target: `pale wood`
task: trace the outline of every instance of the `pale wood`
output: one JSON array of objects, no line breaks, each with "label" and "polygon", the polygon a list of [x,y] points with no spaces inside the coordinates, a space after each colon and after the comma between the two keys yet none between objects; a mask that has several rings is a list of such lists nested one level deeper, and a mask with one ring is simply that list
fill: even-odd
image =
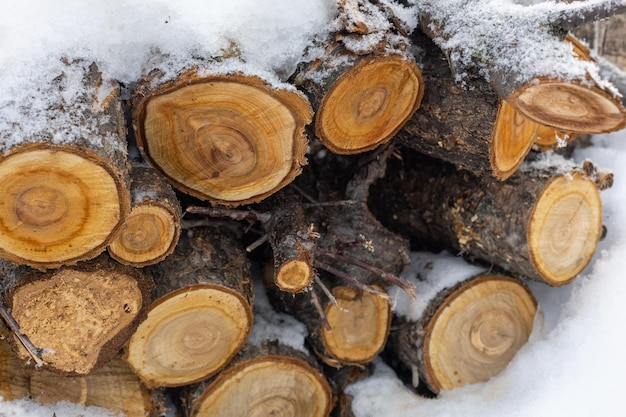
[{"label": "pale wood", "polygon": [[130,339],[124,357],[148,387],[186,385],[206,378],[217,372],[239,351],[250,332],[253,320],[251,303],[253,298],[249,262],[238,239],[226,228],[194,228],[190,235],[184,234],[181,238],[175,252],[159,264],[148,267],[156,281],[155,299],[149,307],[147,317]]},{"label": "pale wood", "polygon": [[530,290],[518,280],[509,277],[496,275],[479,275],[439,292],[429,303],[421,318],[415,321],[404,319],[392,334],[394,348],[400,360],[419,373],[419,377],[435,392],[452,389],[467,384],[483,382],[500,373],[529,338],[537,310],[537,304]]},{"label": "pale wood", "polygon": [[[112,82],[104,78],[95,63],[77,60],[64,62],[59,69],[60,75],[53,80],[41,80],[47,86],[36,92],[48,100],[58,96],[59,105],[30,114],[30,108],[22,103],[14,103],[19,109],[6,107],[0,115],[0,119],[5,119],[16,113],[41,128],[35,132],[30,132],[27,127],[20,125],[22,119],[4,121],[15,124],[15,130],[0,132],[0,187],[4,191],[0,197],[0,257],[42,269],[74,264],[79,261],[92,258],[101,253],[115,236],[129,209],[129,182],[126,161],[126,131],[120,96],[119,86],[112,87],[105,97],[99,97]],[[81,78],[84,88],[71,102],[64,94],[66,74]],[[78,126],[68,126],[68,131],[56,132],[53,127],[57,119],[69,119],[83,128],[78,134]]]},{"label": "pale wood", "polygon": [[333,398],[329,384],[315,363],[304,353],[282,345],[268,344],[260,347],[249,345],[240,353],[226,369],[215,378],[188,389],[185,398],[190,417],[210,416],[215,417],[286,415],[296,417],[327,417],[332,409]]},{"label": "pale wood", "polygon": [[180,204],[172,188],[156,171],[148,167],[134,167],[131,171],[131,211],[126,218],[118,236],[112,242],[108,248],[110,255],[119,262],[137,267],[141,267],[157,263],[173,252],[180,235],[181,229],[180,219],[182,215]]},{"label": "pale wood", "polygon": [[0,396],[5,401],[9,401],[28,397],[29,393],[29,381],[26,372],[24,361],[19,359],[8,342],[8,338],[11,337],[10,332],[0,324]]},{"label": "pale wood", "polygon": [[[145,314],[152,282],[138,270],[118,264],[104,255],[72,267],[66,267],[45,273],[24,269],[19,270],[17,281],[8,291],[7,304],[22,333],[26,335],[36,347],[47,350],[42,355],[45,368],[59,373],[73,375],[85,375],[117,356],[119,351]],[[26,360],[30,358],[23,346],[15,338],[12,342],[21,359]]]},{"label": "pale wood", "polygon": [[175,80],[161,79],[163,73],[155,69],[139,82],[135,92],[133,117],[138,146],[152,165],[163,174],[176,188],[197,198],[231,206],[260,201],[290,183],[301,171],[306,162],[305,155],[307,142],[303,127],[311,121],[312,112],[308,101],[297,92],[271,86],[259,77],[240,75],[199,75],[196,69],[181,73]]}]

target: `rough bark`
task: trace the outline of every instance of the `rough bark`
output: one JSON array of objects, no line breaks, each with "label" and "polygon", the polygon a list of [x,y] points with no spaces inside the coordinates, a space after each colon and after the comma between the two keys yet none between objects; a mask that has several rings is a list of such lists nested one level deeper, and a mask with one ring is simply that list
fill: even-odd
[{"label": "rough bark", "polygon": [[126,133],[119,88],[113,81],[104,79],[96,63],[63,60],[50,65],[58,66],[58,76],[52,80],[42,80],[34,92],[44,103],[53,102],[49,107],[30,106],[26,103],[10,102],[0,113],[0,121],[12,128],[0,132],[0,186],[3,191],[0,201],[0,257],[41,269],[74,264],[81,260],[90,259],[101,253],[115,236],[129,210],[129,183],[126,156]]},{"label": "rough bark", "polygon": [[[532,293],[520,281],[506,276],[490,275],[480,275],[440,290],[433,298],[426,300],[427,306],[420,318],[400,318],[390,337],[392,348],[402,362],[418,373],[419,378],[434,392],[449,390],[462,385],[485,381],[501,372],[527,340],[531,333],[537,305]],[[416,286],[420,291],[419,281]]]},{"label": "rough bark", "polygon": [[415,45],[419,48],[426,92],[420,108],[398,133],[396,140],[405,146],[444,160],[478,175],[488,175],[503,180],[511,176],[521,164],[533,145],[538,124],[530,120],[515,110],[499,97],[494,89],[487,83],[479,78],[467,80],[465,87],[456,81],[445,57],[436,45],[420,32],[415,32],[412,38]]},{"label": "rough bark", "polygon": [[261,346],[247,345],[218,377],[185,388],[184,405],[189,417],[207,416],[264,415],[280,415],[322,417],[328,416],[333,406],[332,391],[326,379],[312,357],[302,352],[274,342],[269,342]]},{"label": "rough bark", "polygon": [[182,236],[173,254],[158,264],[147,268],[154,277],[156,286],[146,320],[139,327],[128,343],[125,358],[148,387],[165,386],[179,386],[202,380],[219,371],[240,349],[250,332],[253,320],[252,305],[253,296],[249,262],[237,237],[228,229],[216,223],[213,227],[195,228]]},{"label": "rough bark", "polygon": [[[20,329],[36,347],[44,350],[41,356],[44,361],[43,365],[46,369],[67,375],[85,375],[100,367],[113,358],[119,355],[119,351],[145,316],[145,310],[150,301],[151,280],[138,270],[115,263],[104,254],[93,260],[48,272],[39,272],[23,267],[15,270],[15,284],[9,286],[5,297],[7,306]],[[31,357],[15,335],[11,341],[14,348],[22,359],[27,360]]]},{"label": "rough bark", "polygon": [[188,70],[181,69],[174,78],[167,74],[167,65],[163,64],[152,70],[138,82],[133,99],[133,120],[138,145],[147,160],[178,189],[200,199],[231,206],[260,201],[288,184],[299,174],[306,163],[305,156],[307,141],[303,128],[311,121],[312,113],[308,102],[302,95],[283,87],[271,86],[259,77],[240,74],[220,75],[211,72],[210,64],[198,62],[198,66]]},{"label": "rough bark", "polygon": [[423,95],[424,87],[420,70],[409,51],[410,43],[403,25],[391,9],[379,3],[353,0],[343,0],[338,3],[338,14],[332,25],[335,32],[330,35],[324,46],[312,54],[314,58],[300,65],[299,69],[293,78],[295,84],[306,92],[315,110],[315,134],[332,152],[343,154],[358,153],[373,149],[391,139],[419,106]]},{"label": "rough bark", "polygon": [[[623,3],[610,1],[593,3],[579,2],[519,6],[519,16],[533,16],[529,18],[516,20],[517,25],[497,27],[494,23],[511,18],[509,10],[491,10],[488,2],[469,2],[465,0],[458,0],[444,8],[430,1],[420,3],[418,14],[421,28],[442,47],[451,59],[451,66],[457,74],[473,73],[487,80],[502,99],[529,118],[537,122],[560,130],[593,134],[619,130],[626,125],[626,109],[616,97],[610,85],[600,79],[597,64],[590,62],[580,65],[575,54],[561,42],[569,29],[586,21],[591,21],[623,11],[625,7]],[[463,36],[474,37],[462,45],[458,39]],[[544,65],[550,61],[554,65]]]},{"label": "rough bark", "polygon": [[180,203],[171,187],[153,168],[136,166],[131,169],[131,211],[126,218],[119,234],[116,239],[112,241],[108,248],[111,257],[124,264],[140,267],[154,264],[161,261],[173,252],[180,235],[181,227],[181,210]]},{"label": "rough bark", "polygon": [[499,182],[485,177],[480,178],[415,153],[404,154],[404,166],[389,170],[389,175],[372,188],[371,205],[378,217],[391,229],[411,237],[414,243],[438,249],[448,248],[465,254],[473,259],[485,261],[517,275],[543,281],[551,285],[563,285],[573,280],[591,260],[602,232],[602,204],[598,190],[605,187],[604,175],[568,164],[545,167],[530,164],[505,182]]}]

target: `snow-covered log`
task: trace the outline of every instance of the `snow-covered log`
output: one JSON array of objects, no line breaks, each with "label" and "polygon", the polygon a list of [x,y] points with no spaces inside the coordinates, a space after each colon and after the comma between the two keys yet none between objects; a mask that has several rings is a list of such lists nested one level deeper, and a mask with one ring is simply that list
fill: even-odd
[{"label": "snow-covered log", "polygon": [[420,298],[413,302],[398,294],[399,300],[395,311],[399,319],[390,337],[392,348],[399,359],[412,369],[414,387],[422,380],[433,391],[449,390],[462,385],[485,381],[501,372],[529,338],[537,310],[537,303],[531,292],[521,281],[505,276],[488,274],[484,271],[466,264],[462,259],[446,254],[435,255],[423,252],[413,254],[411,263],[402,275],[415,284]]},{"label": "snow-covered log", "polygon": [[403,156],[404,166],[394,167],[382,181],[372,188],[371,207],[381,221],[393,230],[411,237],[414,243],[433,248],[447,248],[490,263],[516,275],[538,280],[557,286],[571,282],[592,259],[602,232],[602,203],[599,191],[609,185],[606,175],[597,173],[588,163],[581,167],[555,156],[553,161],[539,161],[525,165],[513,176],[503,183],[484,177],[479,177],[415,153],[406,152]]},{"label": "snow-covered log", "polygon": [[147,316],[129,340],[124,357],[148,387],[179,386],[199,381],[216,373],[237,354],[250,332],[253,320],[252,303],[253,296],[249,262],[240,243],[232,231],[217,226],[196,228],[182,236],[173,254],[160,263],[147,268],[154,277],[156,287],[153,293],[153,301],[148,310]]},{"label": "snow-covered log", "polygon": [[0,198],[0,257],[41,269],[74,264],[79,261],[92,258],[101,253],[115,236],[129,210],[129,182],[126,155],[126,131],[118,83],[103,77],[96,63],[79,59],[63,59],[49,63],[50,78],[31,80],[26,103],[7,97],[0,98],[0,187],[3,191]]},{"label": "snow-covered log", "polygon": [[464,79],[465,85],[458,84],[443,53],[433,42],[417,30],[412,37],[413,44],[417,49],[416,53],[421,63],[425,84],[425,95],[420,107],[399,132],[395,140],[407,147],[449,162],[460,168],[470,171],[477,175],[485,175],[504,180],[514,173],[529,152],[535,140],[536,131],[539,125],[526,117],[505,102],[489,84],[480,78]]},{"label": "snow-covered log", "polygon": [[184,192],[200,199],[231,206],[260,201],[288,184],[299,174],[306,163],[305,154],[308,142],[303,128],[311,121],[312,113],[308,100],[291,86],[262,78],[258,75],[246,75],[241,72],[245,65],[235,58],[226,61],[236,63],[229,67],[225,62],[217,63],[199,59],[194,62],[176,63],[162,57],[146,68],[146,75],[137,83],[133,100],[133,123],[138,146],[150,164],[163,174],[173,186]]},{"label": "snow-covered log", "polygon": [[587,21],[597,20],[626,10],[626,3],[622,0],[563,2],[544,2],[528,6],[510,4],[503,6],[495,0],[472,1],[456,0],[450,2],[424,1],[417,6],[420,26],[447,54],[451,67],[460,80],[477,75],[488,81],[501,98],[530,118],[542,124],[565,131],[585,133],[599,133],[616,131],[626,126],[626,109],[617,97],[614,87],[600,76],[597,64],[579,59],[570,46],[562,42],[568,30]]},{"label": "snow-covered log", "polygon": [[410,30],[389,6],[383,3],[358,0],[340,0],[338,14],[331,25],[333,31],[326,40],[321,41],[322,46],[310,46],[307,61],[302,63],[292,78],[295,84],[306,92],[315,110],[315,134],[332,152],[343,154],[360,153],[374,148],[390,140],[419,106],[423,95],[424,87],[421,72],[410,51],[411,44],[407,35]]}]

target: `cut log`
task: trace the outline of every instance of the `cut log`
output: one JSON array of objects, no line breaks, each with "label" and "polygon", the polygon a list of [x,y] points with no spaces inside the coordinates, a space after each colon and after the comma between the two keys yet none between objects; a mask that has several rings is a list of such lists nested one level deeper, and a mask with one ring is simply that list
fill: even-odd
[{"label": "cut log", "polygon": [[253,296],[249,262],[240,243],[230,230],[215,225],[214,227],[195,228],[187,234],[183,234],[173,254],[160,263],[147,268],[154,277],[156,285],[154,300],[148,310],[147,318],[130,339],[124,357],[148,387],[179,386],[203,380],[220,370],[239,350],[250,333],[253,319],[252,304]]},{"label": "cut log", "polygon": [[447,61],[437,46],[422,34],[417,31],[413,36],[414,43],[422,52],[421,59],[426,89],[426,94],[419,109],[400,131],[396,140],[405,146],[444,160],[478,175],[488,175],[504,180],[514,173],[530,150],[535,140],[537,124],[516,111],[497,95],[496,91],[487,83],[479,79],[467,80],[465,88],[456,81]]},{"label": "cut log", "polygon": [[58,68],[58,76],[52,80],[36,80],[38,84],[33,90],[48,106],[43,107],[26,105],[14,101],[1,105],[0,124],[11,128],[0,132],[0,186],[3,191],[0,201],[0,256],[15,263],[25,264],[41,269],[73,264],[78,261],[92,258],[101,253],[115,236],[129,210],[129,184],[126,157],[126,129],[117,84],[105,79],[95,63],[65,60],[51,64]]},{"label": "cut log", "polygon": [[131,171],[131,212],[126,218],[120,232],[115,240],[110,244],[108,249],[112,258],[124,264],[141,267],[157,263],[173,252],[180,235],[180,228],[181,210],[180,203],[170,185],[154,170],[148,167],[142,167],[136,166]]},{"label": "cut log", "polygon": [[[34,345],[45,350],[42,357],[46,369],[68,375],[85,375],[100,367],[119,354],[120,350],[144,316],[146,307],[150,300],[149,293],[153,282],[138,270],[115,263],[104,254],[93,260],[48,272],[38,272],[23,267],[15,270],[16,282],[8,286],[6,302],[21,332],[25,334]],[[26,361],[30,356],[14,336],[12,343],[19,356]]]},{"label": "cut log", "polygon": [[307,143],[303,128],[311,121],[312,113],[308,101],[300,94],[284,86],[272,87],[259,77],[239,74],[225,75],[212,74],[208,68],[196,68],[186,71],[182,70],[177,78],[169,79],[160,69],[155,69],[138,82],[133,101],[133,117],[138,146],[148,161],[178,189],[200,199],[231,206],[260,201],[290,183],[301,171],[302,166],[306,164],[305,155]]},{"label": "cut log", "polygon": [[332,367],[339,368],[349,365],[363,365],[372,361],[384,348],[389,332],[391,321],[390,299],[381,287],[376,287],[379,293],[363,291],[344,285],[338,285],[332,288],[332,300],[326,295],[320,295],[323,317],[313,303],[309,294],[301,294],[294,296],[275,290],[270,292],[274,304],[278,309],[294,316],[306,325],[308,332],[307,339],[314,352],[323,362]]},{"label": "cut log", "polygon": [[29,398],[41,403],[50,403],[62,401],[67,401],[88,406],[99,406],[118,413],[123,413],[128,417],[144,417],[150,414],[153,409],[149,392],[141,383],[139,379],[131,370],[125,362],[118,358],[112,360],[99,369],[85,376],[69,377],[41,369],[36,369],[32,364],[26,365],[17,356],[6,339],[10,336],[8,332],[0,329],[0,396],[5,401],[23,398]]},{"label": "cut log", "polygon": [[617,97],[612,86],[600,78],[598,66],[592,62],[581,62],[573,52],[571,47],[561,42],[568,30],[587,21],[592,21],[622,12],[626,9],[623,4],[609,6],[601,2],[590,4],[571,5],[566,2],[557,3],[552,7],[542,4],[526,6],[516,5],[520,10],[515,11],[532,18],[516,19],[516,25],[501,26],[499,22],[510,17],[511,10],[493,8],[490,2],[470,2],[466,0],[456,0],[443,9],[437,2],[428,1],[420,3],[418,12],[420,28],[442,47],[451,61],[451,65],[458,77],[466,77],[470,74],[486,79],[504,100],[531,120],[563,131],[593,134],[621,130],[626,124],[626,109]]},{"label": "cut log", "polygon": [[274,343],[269,343],[262,346],[247,345],[228,367],[215,378],[185,389],[185,402],[189,417],[218,417],[284,415],[299,417],[325,417],[329,415],[333,401],[331,389],[327,381],[311,357],[298,350]]},{"label": "cut log", "polygon": [[435,393],[468,384],[485,381],[501,372],[529,338],[537,310],[537,304],[530,290],[520,281],[506,276],[483,274],[459,280],[465,273],[456,272],[454,276],[447,276],[453,269],[442,266],[444,262],[457,264],[463,261],[450,255],[433,255],[417,252],[411,268],[417,269],[419,276],[414,282],[419,293],[424,297],[413,305],[409,302],[400,310],[398,323],[391,335],[391,345],[398,358],[415,371],[413,385],[417,385],[416,375]]},{"label": "cut log", "polygon": [[[339,12],[335,22],[337,32],[331,36],[324,49],[308,63],[303,63],[293,78],[296,85],[306,92],[315,110],[315,134],[329,150],[339,154],[350,154],[368,151],[390,140],[420,105],[424,90],[421,72],[409,50],[410,43],[392,11],[375,2],[344,0],[339,2]],[[374,18],[377,26],[369,24]]]},{"label": "cut log", "polygon": [[440,250],[446,248],[463,253],[474,259],[488,262],[514,274],[542,281],[557,286],[571,282],[591,260],[602,232],[602,204],[598,188],[604,188],[604,176],[583,169],[556,157],[552,165],[540,162],[529,165],[503,183],[485,177],[479,178],[418,154],[405,152],[403,166],[390,169],[388,176],[372,188],[370,203],[375,214],[391,229],[410,237],[415,244]]}]

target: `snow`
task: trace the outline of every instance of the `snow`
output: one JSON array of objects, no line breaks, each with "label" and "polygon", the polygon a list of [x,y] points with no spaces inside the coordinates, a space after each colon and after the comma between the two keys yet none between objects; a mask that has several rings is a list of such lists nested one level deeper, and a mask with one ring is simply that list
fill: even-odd
[{"label": "snow", "polygon": [[[357,417],[471,416],[551,416],[586,417],[592,415],[609,417],[626,415],[622,380],[626,372],[626,356],[622,351],[626,341],[626,311],[623,307],[622,294],[626,294],[626,282],[623,278],[626,264],[626,166],[626,131],[595,137],[592,147],[575,151],[576,162],[589,158],[601,169],[615,172],[615,185],[602,193],[608,237],[600,244],[596,257],[580,277],[566,287],[553,288],[537,283],[529,283],[542,313],[530,339],[503,373],[489,381],[444,392],[436,399],[425,399],[416,396],[398,380],[393,372],[378,360],[375,375],[351,387]],[[315,38],[321,38],[335,17],[336,5],[333,0],[233,0],[228,2],[212,0],[149,1],[131,0],[46,2],[42,0],[26,0],[19,2],[5,2],[0,19],[0,111],[6,115],[7,107],[13,100],[35,109],[45,106],[31,90],[34,83],[55,78],[63,57],[95,60],[106,77],[130,85],[140,77],[147,62],[158,54],[166,54],[183,62],[189,57],[218,55],[231,48],[238,50],[238,58],[260,71],[275,72],[280,78],[292,72],[306,48]],[[449,22],[447,28],[452,34],[445,45],[454,49],[467,42],[469,33],[483,33],[483,39],[468,39],[475,49],[469,49],[458,56],[459,66],[470,61],[473,51],[490,48],[490,37],[498,25],[506,25],[509,40],[515,40],[519,48],[535,47],[545,33],[519,34],[516,29],[536,25],[537,11],[558,10],[574,7],[565,2],[536,4],[531,7],[498,0],[465,2],[418,2],[419,7],[437,6],[462,13],[465,18],[458,27]],[[0,417],[35,417],[112,416],[109,411],[65,403],[42,406],[26,400],[0,401]],[[432,272],[447,269],[445,275],[462,277],[475,271],[451,254],[441,256]],[[292,327],[294,344],[301,344],[300,325],[272,312],[259,313],[259,322],[284,319]],[[411,10],[389,0],[380,2],[402,12],[402,19],[407,26],[417,25]],[[544,51],[529,51],[527,58],[533,73],[523,72],[525,78],[547,71],[540,62],[531,61]],[[559,75],[580,76],[581,67],[566,68],[573,62],[566,59],[567,66],[548,69]],[[560,45],[547,52],[557,57],[571,58],[571,49]],[[406,309],[402,296],[397,295],[396,310]],[[67,84],[65,94],[76,92],[76,84]],[[493,48],[494,54],[502,54],[505,42]],[[478,16],[489,17],[487,26],[479,25]],[[0,131],[11,128],[2,124]]]}]

